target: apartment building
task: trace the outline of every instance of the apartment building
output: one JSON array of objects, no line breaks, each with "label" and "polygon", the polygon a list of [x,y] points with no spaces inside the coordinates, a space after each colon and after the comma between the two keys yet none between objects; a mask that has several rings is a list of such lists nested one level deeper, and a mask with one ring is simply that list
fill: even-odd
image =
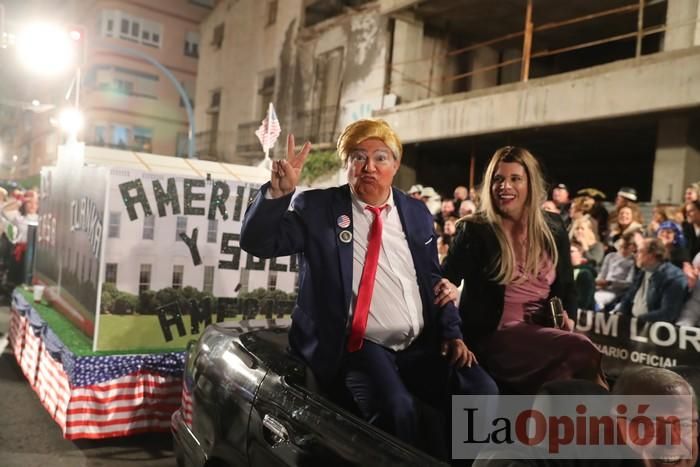
[{"label": "apartment building", "polygon": [[[221,1],[201,26],[202,42],[197,85],[196,100],[201,103],[195,110],[198,131],[196,148],[201,156],[237,163],[254,164],[262,160],[263,154],[254,132],[264,117],[270,102],[274,103],[284,133],[293,132],[299,141],[310,140],[316,148],[331,148],[345,124],[395,102],[394,96],[384,94],[384,80],[388,34],[386,17],[379,14],[379,3],[365,1],[255,0]],[[275,149],[278,156],[285,150],[281,141]]]},{"label": "apartment building", "polygon": [[85,62],[83,66],[80,105],[86,116],[86,126],[83,137],[85,144],[175,156],[187,156],[188,120],[183,99],[175,84],[158,65],[168,70],[189,96],[190,102],[194,104],[194,92],[199,52],[199,23],[213,8],[216,0],[171,0],[167,2],[154,2],[143,0],[79,0],[74,2],[76,21],[85,27],[87,37]]},{"label": "apartment building", "polygon": [[322,148],[331,146],[342,126],[353,119],[370,115],[387,119],[406,142],[404,162],[396,183],[402,188],[416,182],[436,187],[445,195],[457,184],[478,184],[484,165],[495,149],[508,143],[529,147],[543,162],[551,183],[565,182],[574,189],[595,185],[612,197],[621,185],[636,186],[642,200],[679,202],[685,184],[700,179],[699,83],[694,77],[700,69],[699,0],[646,0],[641,2],[625,0],[537,0],[378,0],[373,2],[347,0],[221,1],[201,26],[202,44],[196,99],[205,103],[196,107],[199,152],[221,160],[258,163],[263,156],[253,132],[263,117],[269,100],[276,104],[282,127]]},{"label": "apartment building", "polygon": [[[58,146],[63,138],[55,124],[60,108],[68,104],[64,99],[70,87],[69,103],[74,103],[78,92],[79,106],[85,117],[85,127],[79,137],[89,145],[183,157],[187,155],[189,122],[182,97],[175,84],[159,66],[164,67],[184,90],[193,106],[199,47],[199,23],[214,7],[216,0],[170,0],[166,2],[154,2],[146,0],[27,0],[8,10],[9,28],[19,27],[23,21],[31,19],[59,22],[67,28],[81,32],[81,80],[78,88],[71,84],[73,70],[66,76],[48,78],[31,76],[17,66],[5,68],[4,91],[0,97],[0,133],[12,135],[2,138],[3,153],[7,154],[0,166],[0,176],[20,181],[37,174],[42,166],[54,164]],[[2,63],[13,64],[11,50],[0,50]],[[32,101],[40,102],[34,107]]]}]

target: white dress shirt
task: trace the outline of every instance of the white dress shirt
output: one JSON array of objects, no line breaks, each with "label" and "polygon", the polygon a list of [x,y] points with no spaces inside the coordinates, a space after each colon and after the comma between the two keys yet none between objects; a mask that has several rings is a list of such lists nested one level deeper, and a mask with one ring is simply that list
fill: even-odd
[{"label": "white dress shirt", "polygon": [[[365,335],[366,339],[394,350],[404,350],[421,332],[424,324],[421,298],[415,269],[411,252],[393,198],[393,191],[386,202],[386,206],[381,213],[383,224],[382,241]],[[368,205],[359,200],[352,191],[353,263],[352,298],[349,312],[352,316],[355,306],[366,253],[370,229],[375,215],[364,207]]]}]

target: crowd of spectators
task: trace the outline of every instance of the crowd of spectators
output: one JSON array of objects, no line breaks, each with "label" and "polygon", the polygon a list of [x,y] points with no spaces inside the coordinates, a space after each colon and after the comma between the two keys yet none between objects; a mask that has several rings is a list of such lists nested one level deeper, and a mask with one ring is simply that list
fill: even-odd
[{"label": "crowd of spectators", "polygon": [[[613,202],[608,204],[604,192],[594,188],[582,188],[572,195],[566,185],[559,183],[551,189],[549,198],[542,205],[543,209],[560,215],[569,233],[579,309],[611,313],[624,313],[644,321],[666,321],[671,323],[696,326],[700,324],[700,201],[700,183],[688,186],[678,204],[660,203],[654,206],[649,219],[644,218],[636,189],[632,187],[620,187]],[[434,217],[438,240],[437,244],[440,261],[446,256],[460,219],[477,211],[479,204],[475,189],[457,185],[451,196],[440,197],[432,187],[413,185],[408,193],[424,201]]]},{"label": "crowd of spectators", "polygon": [[33,238],[36,232],[35,228],[38,223],[38,215],[39,199],[37,191],[14,188],[7,189],[0,186],[0,299],[7,303],[14,287],[22,283],[31,283],[32,279],[33,245]]}]

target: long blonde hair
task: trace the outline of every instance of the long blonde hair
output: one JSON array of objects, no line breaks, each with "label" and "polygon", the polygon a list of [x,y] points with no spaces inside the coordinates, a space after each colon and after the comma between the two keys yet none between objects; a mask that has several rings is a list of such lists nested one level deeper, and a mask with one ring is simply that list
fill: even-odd
[{"label": "long blonde hair", "polygon": [[494,280],[501,284],[508,284],[513,280],[516,262],[514,252],[502,227],[502,217],[495,207],[492,195],[492,187],[494,174],[500,162],[517,163],[523,167],[527,175],[528,185],[528,194],[525,206],[525,210],[527,214],[527,250],[528,254],[525,264],[525,272],[532,275],[537,275],[542,265],[542,259],[545,254],[550,257],[555,267],[558,261],[558,254],[554,237],[545,219],[543,211],[540,207],[545,200],[547,192],[545,182],[539,164],[533,155],[527,149],[511,146],[507,146],[497,150],[492,157],[485,171],[480,194],[481,202],[479,211],[475,217],[480,218],[491,225],[496,235],[500,250],[500,258],[493,266],[492,272]]}]

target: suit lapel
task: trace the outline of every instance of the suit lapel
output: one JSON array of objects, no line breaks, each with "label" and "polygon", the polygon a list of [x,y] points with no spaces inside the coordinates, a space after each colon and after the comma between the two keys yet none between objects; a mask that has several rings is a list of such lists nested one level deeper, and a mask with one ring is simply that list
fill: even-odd
[{"label": "suit lapel", "polygon": [[[353,241],[352,237],[353,229],[353,215],[349,185],[345,184],[336,193],[337,194],[332,206],[332,220],[335,231],[335,240],[337,248],[339,263],[344,295],[345,311],[349,310],[352,291],[353,249]],[[341,216],[346,216],[350,221],[350,225],[346,227],[341,227]],[[343,241],[341,237],[348,239],[348,234],[342,232],[349,232],[350,236],[348,241]]]}]

